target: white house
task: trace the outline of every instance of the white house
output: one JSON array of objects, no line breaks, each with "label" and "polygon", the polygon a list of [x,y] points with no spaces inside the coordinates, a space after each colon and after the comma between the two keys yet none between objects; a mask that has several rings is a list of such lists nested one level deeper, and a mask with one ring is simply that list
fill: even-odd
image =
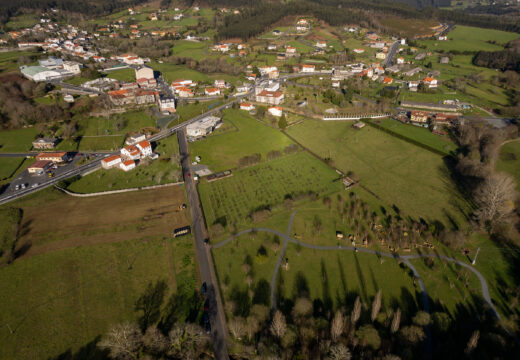
[{"label": "white house", "polygon": [[439,36],[438,39],[440,41],[447,41],[448,40],[447,36]]},{"label": "white house", "polygon": [[423,81],[424,85],[429,87],[430,89],[437,88],[438,84],[438,83],[437,79],[430,77],[426,77]]},{"label": "white house", "polygon": [[128,145],[133,145],[146,139],[146,136],[143,134],[138,134],[131,136],[124,142]]},{"label": "white house", "polygon": [[78,74],[81,73],[81,67],[82,65],[80,63],[72,61],[67,61],[63,62],[63,69],[74,74]]},{"label": "white house", "polygon": [[220,90],[217,88],[205,88],[205,95],[210,96],[215,96],[220,95]]},{"label": "white house", "polygon": [[125,171],[129,171],[135,168],[136,166],[136,164],[134,160],[127,160],[125,161],[120,163],[120,168]]},{"label": "white house", "polygon": [[310,65],[304,64],[303,66],[302,64],[301,72],[306,73],[311,73],[315,72],[315,67],[314,65]]},{"label": "white house", "polygon": [[135,78],[138,79],[145,79],[149,80],[154,79],[154,72],[152,68],[147,66],[140,66],[135,69]]},{"label": "white house", "polygon": [[121,149],[121,155],[126,158],[133,160],[136,160],[140,158],[141,157],[141,153],[139,149],[135,146],[134,145],[130,145]]},{"label": "white house", "polygon": [[268,108],[268,112],[272,115],[276,117],[281,117],[283,113],[283,112],[282,108],[278,106],[276,106]]},{"label": "white house", "polygon": [[284,95],[283,92],[279,91],[273,91],[263,90],[258,94],[256,96],[256,101],[274,105],[278,105],[282,103],[284,99]]},{"label": "white house", "polygon": [[376,54],[376,58],[382,60],[384,60],[386,58],[386,54],[383,52],[379,52]]},{"label": "white house", "polygon": [[365,51],[364,49],[360,48],[355,48],[353,51],[358,54],[364,53]]},{"label": "white house", "polygon": [[178,87],[180,88],[175,88],[175,91],[178,93],[179,97],[193,97],[194,95],[194,94],[192,90],[186,87]]},{"label": "white house", "polygon": [[325,41],[317,41],[315,45],[316,47],[321,48],[326,48],[327,46],[327,42]]},{"label": "white house", "polygon": [[275,44],[269,44],[267,48],[267,50],[271,50],[273,51],[277,50],[277,45]]},{"label": "white house", "polygon": [[218,79],[214,81],[214,86],[217,88],[221,89],[226,88],[226,84],[225,80]]},{"label": "white house", "polygon": [[275,66],[263,66],[259,68],[259,71],[262,76],[270,73],[276,71],[278,71],[278,68]]},{"label": "white house", "polygon": [[398,59],[397,57],[397,64],[404,64],[404,59],[403,57],[399,57]]},{"label": "white house", "polygon": [[161,111],[164,112],[174,113],[176,110],[175,103],[175,99],[169,97],[161,96],[157,98],[159,105]]},{"label": "white house", "polygon": [[104,169],[108,169],[113,167],[115,166],[119,166],[121,163],[121,157],[118,155],[113,155],[102,160],[101,162],[102,166]]},{"label": "white house", "polygon": [[140,142],[135,145],[139,150],[141,154],[141,157],[151,156],[152,154],[152,147],[150,142],[146,140]]},{"label": "white house", "polygon": [[255,108],[254,107],[252,104],[244,102],[245,103],[241,103],[240,108],[242,110],[251,111]]}]

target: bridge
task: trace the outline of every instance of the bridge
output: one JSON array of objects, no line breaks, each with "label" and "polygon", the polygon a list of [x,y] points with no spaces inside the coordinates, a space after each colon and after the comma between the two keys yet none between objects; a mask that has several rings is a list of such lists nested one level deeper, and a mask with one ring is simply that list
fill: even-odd
[{"label": "bridge", "polygon": [[384,118],[389,117],[393,114],[389,113],[365,113],[363,114],[335,114],[325,115],[323,116],[323,120],[328,121],[339,121],[343,120],[347,121],[352,120],[358,120],[367,118],[369,119]]}]

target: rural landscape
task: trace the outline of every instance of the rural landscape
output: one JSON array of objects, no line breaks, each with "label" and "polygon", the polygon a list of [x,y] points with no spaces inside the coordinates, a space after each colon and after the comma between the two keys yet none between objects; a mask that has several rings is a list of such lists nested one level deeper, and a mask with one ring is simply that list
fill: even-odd
[{"label": "rural landscape", "polygon": [[517,359],[520,341],[520,4],[505,1],[335,0],[126,0],[75,2],[68,0],[0,0],[0,284],[0,359],[333,359]]}]

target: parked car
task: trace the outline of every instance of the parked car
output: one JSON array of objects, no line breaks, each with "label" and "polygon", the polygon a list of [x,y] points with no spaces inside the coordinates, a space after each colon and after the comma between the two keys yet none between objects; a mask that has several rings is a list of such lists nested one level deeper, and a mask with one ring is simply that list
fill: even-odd
[{"label": "parked car", "polygon": [[15,190],[19,190],[20,189],[20,185],[17,184],[15,187]]},{"label": "parked car", "polygon": [[206,299],[205,303],[204,304],[204,311],[209,311],[209,299]]},{"label": "parked car", "polygon": [[30,187],[35,188],[39,185],[39,183],[35,183]]},{"label": "parked car", "polygon": [[203,323],[205,324],[209,323],[210,319],[209,321],[209,316],[208,312],[204,312],[203,315]]},{"label": "parked car", "polygon": [[201,290],[202,295],[205,295],[207,291],[207,285],[205,281],[202,285]]},{"label": "parked car", "polygon": [[206,334],[208,334],[208,336],[211,332],[211,327],[210,322],[207,322],[205,325]]}]

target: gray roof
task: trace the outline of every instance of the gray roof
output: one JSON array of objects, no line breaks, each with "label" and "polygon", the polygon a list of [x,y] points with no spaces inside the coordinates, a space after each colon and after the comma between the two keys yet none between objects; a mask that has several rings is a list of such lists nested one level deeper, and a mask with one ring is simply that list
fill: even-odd
[{"label": "gray roof", "polygon": [[47,68],[42,66],[24,66],[20,68],[20,71],[25,75],[33,77],[39,73],[51,70]]}]

